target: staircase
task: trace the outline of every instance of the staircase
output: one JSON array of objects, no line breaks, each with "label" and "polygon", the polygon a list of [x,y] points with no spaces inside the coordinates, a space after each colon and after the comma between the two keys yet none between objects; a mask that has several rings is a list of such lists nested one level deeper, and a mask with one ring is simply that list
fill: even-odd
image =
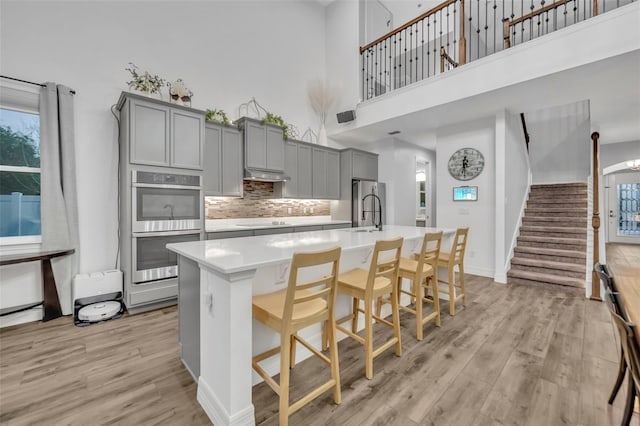
[{"label": "staircase", "polygon": [[513,283],[569,288],[585,289],[586,266],[588,202],[587,183],[572,183],[570,184],[532,185],[520,232],[508,275],[508,282]]}]

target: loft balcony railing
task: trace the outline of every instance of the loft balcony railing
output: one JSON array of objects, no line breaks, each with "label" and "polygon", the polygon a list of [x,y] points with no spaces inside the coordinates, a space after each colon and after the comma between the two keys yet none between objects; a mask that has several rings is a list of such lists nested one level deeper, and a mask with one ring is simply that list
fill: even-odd
[{"label": "loft balcony railing", "polygon": [[551,3],[544,0],[447,0],[396,29],[364,46],[360,47],[361,67],[362,100],[367,100],[439,74],[510,47],[528,41],[635,1],[631,0],[557,0]]}]

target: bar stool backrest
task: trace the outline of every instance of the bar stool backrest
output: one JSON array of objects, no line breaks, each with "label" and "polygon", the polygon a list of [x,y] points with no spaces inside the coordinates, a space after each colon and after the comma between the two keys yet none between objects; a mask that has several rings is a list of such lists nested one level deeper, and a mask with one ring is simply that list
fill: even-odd
[{"label": "bar stool backrest", "polygon": [[[339,269],[339,261],[341,253],[341,247],[337,247],[324,251],[297,253],[293,254],[283,314],[283,325],[291,324],[295,305],[316,301],[322,298],[326,303],[326,308],[319,312],[315,312],[313,318],[304,318],[309,321],[316,322],[329,318],[333,313],[337,292],[337,280]],[[327,264],[331,264],[331,270],[330,274],[314,280],[298,283],[298,273],[300,269],[319,266]]]},{"label": "bar stool backrest", "polygon": [[[373,292],[375,280],[382,277],[389,279],[393,284],[397,281],[403,238],[388,240],[378,240],[375,245],[371,261],[365,293],[369,293]],[[391,253],[391,257],[387,256]]]},{"label": "bar stool backrest", "polygon": [[458,228],[455,234],[454,239],[449,258],[449,264],[464,264],[464,257],[466,249],[467,238],[469,229],[468,227],[464,228]]},{"label": "bar stool backrest", "polygon": [[623,319],[628,320],[628,317],[625,310],[623,305],[620,302],[615,285],[614,279],[609,272],[607,267],[603,264],[597,263],[594,266],[594,270],[597,274],[601,281],[605,287],[606,291],[614,295],[613,299],[606,302],[613,304],[613,308],[617,314],[621,316]]},{"label": "bar stool backrest", "polygon": [[418,261],[417,271],[421,271],[424,264],[430,265],[436,270],[438,258],[440,251],[443,232],[441,231],[434,233],[426,233],[424,237],[422,246]]}]

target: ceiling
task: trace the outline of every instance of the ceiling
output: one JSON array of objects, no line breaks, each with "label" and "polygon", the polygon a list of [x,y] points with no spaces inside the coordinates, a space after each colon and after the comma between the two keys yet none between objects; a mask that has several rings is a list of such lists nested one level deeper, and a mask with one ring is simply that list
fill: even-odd
[{"label": "ceiling", "polygon": [[364,126],[331,134],[331,138],[343,143],[361,145],[389,137],[388,133],[395,130],[401,131],[395,138],[429,149],[435,149],[435,134],[439,128],[483,118],[493,117],[497,111],[505,109],[513,113],[528,112],[585,100],[590,100],[591,129],[599,131],[602,143],[610,143],[640,140],[640,50],[628,53],[499,89],[489,92]]}]

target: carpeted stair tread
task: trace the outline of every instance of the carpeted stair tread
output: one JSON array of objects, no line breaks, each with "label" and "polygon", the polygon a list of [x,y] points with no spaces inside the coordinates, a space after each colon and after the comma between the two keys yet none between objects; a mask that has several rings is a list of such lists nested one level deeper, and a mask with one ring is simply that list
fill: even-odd
[{"label": "carpeted stair tread", "polygon": [[586,239],[570,238],[557,237],[541,236],[519,236],[518,241],[536,242],[545,243],[557,243],[576,244],[580,245],[585,243]]},{"label": "carpeted stair tread", "polygon": [[574,183],[551,184],[533,184],[530,186],[531,190],[544,189],[550,189],[573,188],[588,188],[588,183],[584,182],[572,182]]},{"label": "carpeted stair tread", "polygon": [[581,238],[583,234],[586,240],[586,227],[564,227],[542,226],[528,225],[524,225],[520,227],[521,231],[537,232],[551,234],[559,233],[572,234],[577,234],[576,238]]},{"label": "carpeted stair tread", "polygon": [[547,283],[571,287],[585,288],[585,279],[583,278],[567,277],[554,274],[546,274],[522,270],[521,270],[513,266],[506,276],[538,282]]},{"label": "carpeted stair tread", "polygon": [[586,253],[580,251],[572,250],[558,249],[538,247],[517,247],[513,250],[517,253],[519,252],[531,254],[537,254],[549,256],[564,257],[570,258],[574,258],[586,261]]},{"label": "carpeted stair tread", "polygon": [[527,258],[519,257],[514,257],[511,261],[512,266],[515,265],[520,265],[532,267],[545,268],[552,270],[565,271],[577,272],[585,274],[585,264],[575,264],[545,260]]},{"label": "carpeted stair tread", "polygon": [[581,207],[586,207],[588,200],[587,198],[578,198],[574,199],[560,198],[555,199],[546,197],[544,198],[533,198],[529,197],[528,202],[529,208],[533,205],[544,205],[545,207],[550,206]]},{"label": "carpeted stair tread", "polygon": [[586,207],[582,208],[572,207],[563,207],[559,206],[547,207],[537,207],[527,207],[525,210],[525,215],[539,216],[558,215],[571,216],[582,217],[587,215],[588,211]]},{"label": "carpeted stair tread", "polygon": [[[536,221],[553,223],[554,222],[566,222],[583,223],[586,227],[587,219],[586,215],[582,218],[577,218],[570,220],[566,217],[544,216],[524,216],[522,221]],[[575,227],[577,226],[572,226]]]}]

